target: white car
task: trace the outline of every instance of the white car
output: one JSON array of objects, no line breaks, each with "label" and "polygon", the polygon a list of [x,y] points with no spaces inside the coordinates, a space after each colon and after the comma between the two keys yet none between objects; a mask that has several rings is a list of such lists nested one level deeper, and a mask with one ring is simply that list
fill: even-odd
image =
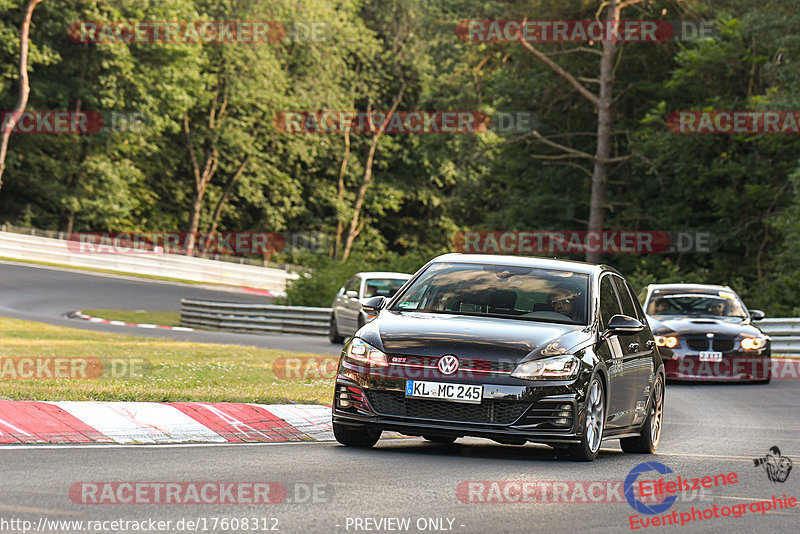
[{"label": "white car", "polygon": [[411,274],[395,272],[360,272],[351,277],[340,289],[331,306],[332,310],[330,322],[329,339],[332,343],[341,343],[345,337],[349,337],[370,320],[375,317],[362,308],[362,302],[376,296],[392,297],[412,276]]}]

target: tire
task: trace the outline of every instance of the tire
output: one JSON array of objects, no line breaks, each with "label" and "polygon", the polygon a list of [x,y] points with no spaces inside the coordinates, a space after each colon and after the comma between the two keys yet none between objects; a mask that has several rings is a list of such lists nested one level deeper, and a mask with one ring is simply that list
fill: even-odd
[{"label": "tire", "polygon": [[347,446],[363,448],[372,448],[377,442],[382,434],[381,430],[365,428],[353,427],[333,422],[332,425],[335,438],[341,444]]},{"label": "tire", "polygon": [[659,444],[663,425],[664,391],[664,378],[659,374],[653,385],[651,400],[648,415],[642,426],[641,435],[637,437],[621,438],[620,443],[622,450],[627,453],[655,454]]},{"label": "tire", "polygon": [[339,334],[336,319],[332,313],[330,322],[328,338],[331,343],[336,343],[336,344],[344,342],[344,337]]},{"label": "tire", "polygon": [[583,420],[583,429],[580,443],[572,444],[556,450],[558,456],[577,461],[593,462],[598,455],[605,425],[606,414],[605,409],[605,397],[602,382],[596,374],[591,380],[587,389],[586,402]]},{"label": "tire", "polygon": [[427,441],[434,443],[441,444],[451,444],[455,442],[457,438],[454,436],[430,435],[424,435],[423,438]]}]

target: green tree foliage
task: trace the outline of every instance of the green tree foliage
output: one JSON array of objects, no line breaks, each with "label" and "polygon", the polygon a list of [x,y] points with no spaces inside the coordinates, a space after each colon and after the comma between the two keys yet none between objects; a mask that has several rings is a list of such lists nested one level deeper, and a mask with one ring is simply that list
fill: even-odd
[{"label": "green tree foliage", "polygon": [[[403,89],[398,110],[475,110],[491,115],[503,111],[532,113],[537,134],[580,152],[595,153],[598,112],[577,91],[516,42],[463,43],[454,32],[458,22],[473,19],[595,19],[601,0],[414,0],[384,1],[352,0],[220,0],[47,0],[36,9],[31,30],[29,110],[83,110],[142,114],[146,125],[132,131],[111,131],[89,135],[12,135],[0,203],[0,221],[64,231],[184,231],[191,227],[195,204],[198,230],[307,232],[327,235],[330,247],[313,256],[289,249],[274,259],[307,265],[318,275],[302,278],[288,290],[292,304],[328,305],[336,289],[354,271],[377,269],[413,271],[432,255],[451,250],[453,234],[462,230],[585,230],[588,225],[592,160],[566,157],[529,131],[450,135],[382,135],[375,145],[372,173],[359,211],[351,256],[344,264],[331,258],[338,227],[344,239],[352,223],[373,137],[367,134],[285,134],[272,124],[277,112],[294,110],[387,110]],[[646,0],[627,7],[623,18],[713,21],[718,29],[713,38],[686,42],[622,43],[615,64],[613,156],[633,155],[610,170],[605,226],[610,230],[712,231],[720,241],[714,254],[606,255],[602,259],[630,276],[637,287],[653,282],[684,281],[731,284],[752,305],[775,315],[800,314],[800,172],[797,135],[680,135],[667,129],[667,114],[679,110],[800,110],[800,42],[796,2],[788,0]],[[267,44],[77,43],[67,38],[69,25],[80,20],[274,20],[286,24],[287,39]],[[21,1],[0,0],[0,110],[14,106]],[[601,43],[536,43],[539,49],[594,91]],[[211,163],[200,201],[189,139],[201,173]],[[303,32],[314,22],[321,31],[315,38]]]}]

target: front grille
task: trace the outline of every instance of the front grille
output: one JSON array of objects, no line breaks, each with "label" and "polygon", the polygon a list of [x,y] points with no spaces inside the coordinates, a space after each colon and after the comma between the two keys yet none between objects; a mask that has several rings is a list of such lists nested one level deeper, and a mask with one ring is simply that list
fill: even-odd
[{"label": "front grille", "polygon": [[569,401],[553,399],[542,399],[536,403],[527,411],[523,417],[517,424],[535,426],[540,429],[568,431],[572,428],[574,416],[573,404]]},{"label": "front grille", "polygon": [[706,337],[702,338],[690,338],[686,340],[688,347],[694,350],[703,351],[708,350],[708,341]]},{"label": "front grille", "polygon": [[734,339],[718,339],[714,338],[712,346],[714,351],[727,352],[733,350],[734,346]]},{"label": "front grille", "polygon": [[403,391],[368,390],[366,393],[369,403],[378,414],[389,416],[408,417],[446,421],[505,424],[510,424],[517,420],[530,405],[529,402],[493,400],[488,398],[480,404],[471,404],[411,398],[407,398]]},{"label": "front grille", "polygon": [[[500,373],[510,373],[516,368],[517,362],[513,361],[495,361],[480,359],[459,358],[459,369],[472,369],[478,371],[486,371]],[[440,357],[418,356],[408,356],[393,354],[389,356],[389,362],[395,364],[416,367],[426,366],[436,368]],[[460,371],[454,377],[461,373]]]},{"label": "front grille", "polygon": [[734,346],[734,339],[728,338],[713,338],[710,349],[709,347],[709,341],[707,337],[701,338],[689,338],[686,340],[688,347],[694,350],[701,351],[712,350],[722,352],[727,352],[733,350]]}]

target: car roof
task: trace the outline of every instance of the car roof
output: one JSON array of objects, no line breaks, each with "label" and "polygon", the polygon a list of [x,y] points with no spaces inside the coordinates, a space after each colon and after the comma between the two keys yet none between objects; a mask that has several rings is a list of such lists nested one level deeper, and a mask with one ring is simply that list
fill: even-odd
[{"label": "car roof", "polygon": [[407,273],[393,272],[385,272],[376,271],[372,272],[360,272],[356,275],[365,278],[391,278],[408,279],[412,277],[412,275]]},{"label": "car roof", "polygon": [[651,284],[648,286],[651,291],[656,290],[666,290],[664,289],[673,290],[702,290],[714,292],[715,291],[727,291],[735,293],[729,286],[706,284],[671,283],[673,284]]},{"label": "car roof", "polygon": [[589,274],[597,274],[603,271],[609,271],[619,274],[616,270],[606,265],[569,260],[564,260],[536,257],[509,255],[475,254],[450,253],[434,258],[431,262],[440,263],[469,263],[516,266],[547,269],[566,270],[578,273]]}]

